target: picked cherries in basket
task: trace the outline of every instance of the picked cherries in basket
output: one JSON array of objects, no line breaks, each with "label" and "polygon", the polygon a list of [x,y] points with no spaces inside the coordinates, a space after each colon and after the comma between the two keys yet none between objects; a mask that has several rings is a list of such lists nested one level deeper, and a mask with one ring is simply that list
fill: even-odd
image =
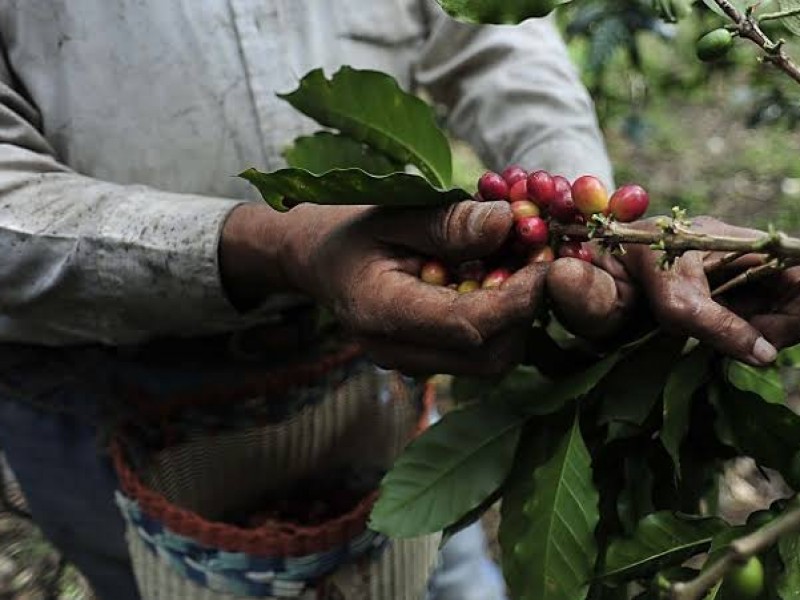
[{"label": "picked cherries in basket", "polygon": [[551,233],[550,222],[555,221],[562,224],[584,224],[595,215],[603,215],[621,222],[631,222],[640,218],[647,210],[649,203],[648,193],[640,186],[633,184],[623,185],[610,196],[605,186],[598,178],[588,175],[580,177],[571,184],[566,178],[540,170],[529,173],[519,166],[514,165],[505,169],[502,174],[489,171],[480,178],[475,199],[479,201],[506,201],[510,203],[514,221],[514,227],[506,243],[496,256],[486,260],[476,260],[450,266],[437,259],[428,260],[422,266],[420,278],[431,285],[448,286],[464,294],[478,289],[499,287],[515,270],[532,263],[552,262],[556,257],[575,258],[591,262],[594,256],[590,245]]}]

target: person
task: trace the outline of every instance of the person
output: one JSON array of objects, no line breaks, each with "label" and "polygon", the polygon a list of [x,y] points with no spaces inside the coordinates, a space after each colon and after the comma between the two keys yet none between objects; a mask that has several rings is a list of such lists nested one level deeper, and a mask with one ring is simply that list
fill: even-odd
[{"label": "person", "polygon": [[[399,211],[304,205],[280,215],[254,199],[253,189],[231,176],[250,164],[268,170],[282,166],[281,150],[296,136],[313,130],[312,124],[275,95],[295,88],[300,75],[317,66],[331,72],[343,64],[389,72],[407,89],[421,88],[447,109],[449,130],[472,143],[490,167],[521,163],[574,177],[589,172],[611,183],[611,170],[589,99],[551,22],[536,19],[516,28],[467,26],[448,19],[432,0],[359,1],[209,0],[191,5],[156,1],[10,0],[0,6],[0,326],[0,441],[43,531],[88,578],[100,598],[137,599],[122,523],[111,498],[118,483],[97,443],[109,407],[124,403],[109,382],[134,382],[157,399],[190,392],[311,352],[306,332],[310,304],[326,305],[380,366],[408,373],[498,374],[518,361],[524,345],[524,328],[546,291],[566,323],[588,336],[605,336],[593,316],[618,329],[647,296],[655,315],[670,326],[708,340],[722,350],[759,365],[775,359],[775,347],[795,338],[796,301],[786,304],[786,313],[767,307],[749,322],[712,301],[696,257],[673,275],[657,274],[638,251],[604,270],[567,260],[518,271],[501,289],[462,296],[421,283],[415,277],[424,256],[459,259],[487,256],[500,246],[512,224],[505,204],[466,202],[446,208]],[[499,587],[467,566],[470,577],[433,576],[432,599],[502,597]],[[484,561],[479,537],[455,554],[461,567]],[[775,333],[789,322],[792,334]]]}]

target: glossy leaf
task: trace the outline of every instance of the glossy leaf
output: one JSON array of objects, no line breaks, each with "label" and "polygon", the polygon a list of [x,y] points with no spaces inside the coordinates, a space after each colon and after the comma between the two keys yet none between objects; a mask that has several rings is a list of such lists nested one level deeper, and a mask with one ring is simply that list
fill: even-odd
[{"label": "glossy leaf", "polygon": [[470,199],[470,195],[463,190],[455,189],[443,191],[433,187],[425,178],[413,174],[395,173],[384,176],[373,176],[359,169],[335,170],[319,175],[300,169],[284,169],[270,173],[263,173],[252,168],[239,175],[256,186],[266,202],[277,210],[284,211],[301,202],[328,205],[376,205],[402,207],[415,207],[448,204]]},{"label": "glossy leaf", "polygon": [[450,187],[452,177],[452,161],[449,142],[438,126],[432,108],[419,98],[402,90],[391,76],[377,71],[359,70],[344,66],[328,80],[321,68],[312,71],[303,78],[295,91],[280,96],[295,108],[327,127],[333,128],[353,139],[368,145],[385,154],[398,163],[415,165],[434,186],[441,188]]},{"label": "glossy leaf", "polygon": [[305,136],[296,138],[291,146],[284,151],[284,155],[290,167],[302,169],[315,174],[321,174],[336,169],[357,168],[374,175],[386,175],[391,173],[403,171],[403,166],[396,163],[383,154],[378,152],[370,147],[349,137],[328,132],[319,132],[311,136]]},{"label": "glossy leaf", "polygon": [[[800,35],[800,15],[794,15],[781,19],[781,23],[786,27],[786,29],[795,35]],[[791,10],[795,10],[800,8],[800,0],[777,0],[777,4],[779,11],[784,12]]]},{"label": "glossy leaf", "polygon": [[600,418],[601,423],[621,421],[641,426],[652,411],[663,391],[672,368],[684,345],[685,340],[659,335],[651,338],[633,352],[613,370],[602,384],[603,401]]},{"label": "glossy leaf", "polygon": [[778,359],[778,363],[783,366],[792,367],[800,367],[800,345],[796,345],[791,347],[783,349],[780,353]]},{"label": "glossy leaf", "polygon": [[728,429],[734,445],[742,455],[751,456],[761,465],[775,469],[783,473],[789,473],[793,457],[800,449],[800,417],[784,405],[773,404],[752,393],[744,392],[736,388],[725,388],[715,402]]},{"label": "glossy leaf", "polygon": [[478,403],[450,413],[411,443],[382,482],[380,497],[371,515],[370,527],[393,537],[410,537],[440,531],[458,522],[482,503],[500,487],[511,468],[517,443],[525,417],[507,410],[495,403]]},{"label": "glossy leaf", "polygon": [[442,7],[453,17],[462,20],[479,23],[493,24],[512,23],[519,23],[526,19],[544,17],[559,5],[568,3],[572,0],[437,0]]},{"label": "glossy leaf", "polygon": [[517,493],[511,493],[505,498],[501,539],[505,555],[504,566],[512,597],[522,600],[576,600],[585,597],[594,567],[597,553],[594,532],[599,520],[598,494],[593,485],[591,460],[576,418],[559,443],[555,451],[528,476],[530,480],[516,481]]},{"label": "glossy leaf", "polygon": [[715,535],[726,528],[725,522],[716,518],[697,518],[680,516],[670,512],[660,512],[649,515],[639,523],[633,535],[629,538],[614,540],[608,548],[600,576],[606,579],[617,582],[650,575],[667,566],[679,565],[692,556],[708,549]]},{"label": "glossy leaf", "polygon": [[726,378],[730,384],[743,391],[755,393],[768,402],[776,404],[785,404],[787,395],[784,387],[779,368],[775,366],[761,367],[755,367],[727,358],[724,363],[724,370]]},{"label": "glossy leaf", "polygon": [[699,346],[679,361],[670,374],[664,390],[663,422],[660,434],[660,438],[665,448],[672,458],[676,472],[680,477],[680,447],[689,429],[689,419],[692,400],[695,393],[706,379],[712,355],[710,350],[702,346]]}]

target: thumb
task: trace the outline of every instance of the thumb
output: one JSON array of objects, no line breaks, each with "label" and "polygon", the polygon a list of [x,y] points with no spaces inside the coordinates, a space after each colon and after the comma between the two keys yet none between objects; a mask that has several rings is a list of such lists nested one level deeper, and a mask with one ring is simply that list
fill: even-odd
[{"label": "thumb", "polygon": [[405,209],[381,210],[374,213],[373,231],[382,242],[404,247],[426,255],[456,261],[483,257],[491,254],[501,247],[506,240],[513,224],[513,218],[510,206],[506,201],[490,202],[464,201],[450,206],[427,209]]}]

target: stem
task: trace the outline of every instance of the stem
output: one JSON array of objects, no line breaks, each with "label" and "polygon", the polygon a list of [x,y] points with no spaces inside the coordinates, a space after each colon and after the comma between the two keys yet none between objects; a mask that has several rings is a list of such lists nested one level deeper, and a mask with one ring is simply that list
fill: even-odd
[{"label": "stem", "polygon": [[800,69],[786,53],[782,42],[773,42],[761,29],[756,19],[751,15],[744,15],[727,0],[713,0],[735,24],[734,30],[743,38],[748,39],[761,48],[765,53],[763,60],[773,64],[798,83],[800,83]]},{"label": "stem", "polygon": [[753,238],[745,238],[713,235],[696,231],[677,225],[666,231],[647,229],[616,222],[611,222],[606,225],[602,225],[592,232],[584,225],[574,224],[564,225],[555,223],[551,224],[551,231],[557,235],[576,240],[598,240],[607,244],[646,244],[657,247],[672,255],[677,255],[692,250],[767,254],[775,258],[782,259],[800,260],[800,239],[789,237],[782,233],[768,234]]},{"label": "stem", "polygon": [[732,567],[743,564],[750,558],[762,553],[773,545],[783,536],[800,531],[800,506],[796,496],[791,507],[770,523],[748,535],[733,541],[727,548],[725,554],[713,563],[709,565],[694,579],[687,582],[674,583],[670,589],[670,600],[698,600],[730,571]]},{"label": "stem", "polygon": [[800,7],[791,9],[784,11],[780,11],[772,13],[767,13],[763,14],[758,17],[758,21],[759,23],[771,20],[775,20],[793,16],[797,16],[800,15]]}]

